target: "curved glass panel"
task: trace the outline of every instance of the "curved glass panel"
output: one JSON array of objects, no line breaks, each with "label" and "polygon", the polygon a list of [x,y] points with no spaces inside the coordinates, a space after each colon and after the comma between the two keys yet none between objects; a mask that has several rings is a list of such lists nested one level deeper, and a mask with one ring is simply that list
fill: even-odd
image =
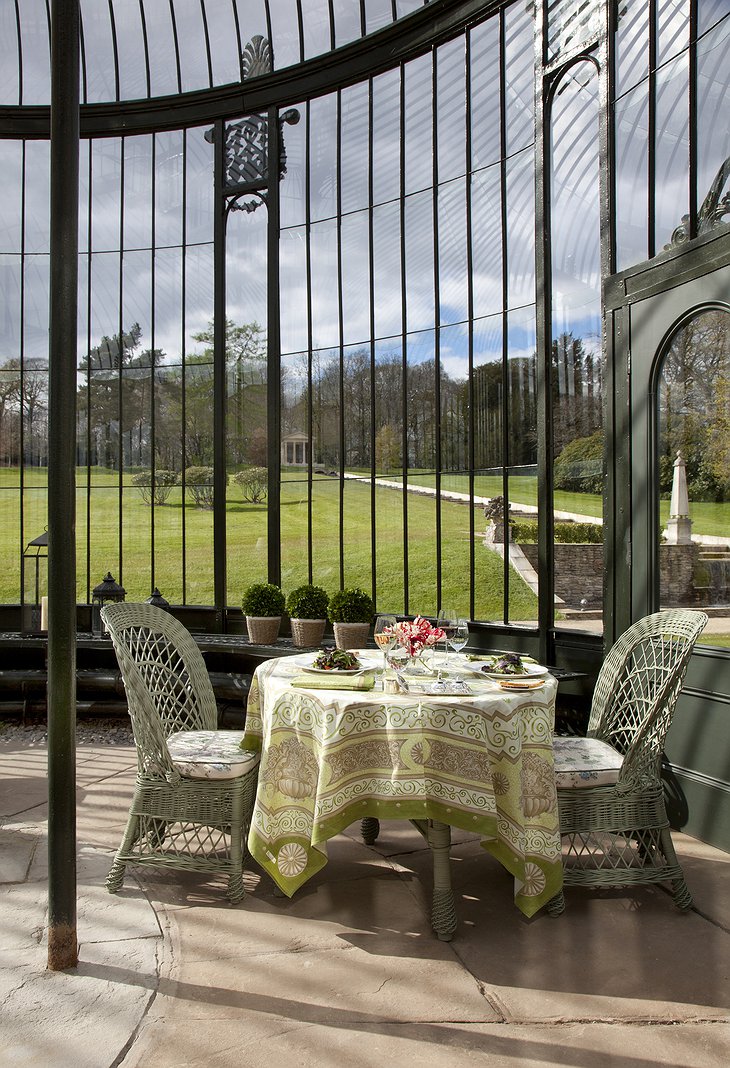
[{"label": "curved glass panel", "polygon": [[[600,212],[598,134],[598,70],[592,62],[583,61],[570,66],[557,86],[551,109],[551,188],[552,420],[554,552],[554,578],[557,625],[601,629],[603,550],[601,533],[603,474]],[[576,522],[581,524],[582,544],[575,536]]]},{"label": "curved glass panel", "polygon": [[[235,83],[241,79],[241,50],[257,35],[271,42],[274,69],[282,69],[323,54],[382,29],[428,4],[430,0],[366,0],[227,0],[80,0],[82,27],[82,99],[91,104],[169,95]],[[0,4],[0,105],[46,104],[50,102],[50,32],[47,0],[20,0],[18,25],[14,2]]]},{"label": "curved glass panel", "polygon": [[658,479],[660,542],[658,549],[660,606],[710,609],[711,620],[704,634],[705,644],[730,646],[730,556],[727,551],[727,532],[730,513],[730,311],[723,307],[696,310],[672,335],[661,365],[657,391],[658,413]]}]

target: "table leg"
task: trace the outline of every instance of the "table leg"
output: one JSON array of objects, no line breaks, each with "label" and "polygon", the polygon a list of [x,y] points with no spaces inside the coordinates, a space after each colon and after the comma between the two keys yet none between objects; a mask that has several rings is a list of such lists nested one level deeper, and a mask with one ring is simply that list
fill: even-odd
[{"label": "table leg", "polygon": [[450,826],[437,821],[410,820],[427,841],[433,857],[433,875],[432,926],[440,940],[450,941],[457,926],[457,920],[451,883],[450,866]]},{"label": "table leg", "polygon": [[361,821],[361,835],[366,845],[373,845],[378,838],[380,825],[378,819],[373,817],[364,817]]}]

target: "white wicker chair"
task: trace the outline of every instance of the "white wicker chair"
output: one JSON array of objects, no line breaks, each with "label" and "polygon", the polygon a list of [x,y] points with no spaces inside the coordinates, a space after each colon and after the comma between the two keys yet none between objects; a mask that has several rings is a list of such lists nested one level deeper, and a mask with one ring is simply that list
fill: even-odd
[{"label": "white wicker chair", "polygon": [[138,757],[136,786],[125,833],[106,882],[111,894],[121,889],[127,864],[148,865],[228,875],[228,897],[236,903],[244,896],[242,872],[258,774],[258,755],[240,750],[241,731],[216,731],[217,713],[215,698],[202,654],[189,632],[171,614],[148,604],[123,603],[104,607],[101,615],[113,641],[125,686]]},{"label": "white wicker chair", "polygon": [[[660,611],[633,624],[618,640],[605,659],[597,680],[586,739],[555,738],[555,767],[563,851],[564,885],[612,886],[667,882],[672,885],[676,906],[687,910],[693,903],[671,840],[660,773],[664,742],[695,643],[708,621],[703,612],[679,609]],[[548,906],[553,915],[563,911],[564,901],[562,893]]]}]

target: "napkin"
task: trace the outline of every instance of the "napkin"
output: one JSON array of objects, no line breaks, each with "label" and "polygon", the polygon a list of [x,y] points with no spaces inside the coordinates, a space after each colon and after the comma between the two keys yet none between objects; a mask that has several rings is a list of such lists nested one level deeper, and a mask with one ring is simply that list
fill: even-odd
[{"label": "napkin", "polygon": [[[486,653],[484,654],[470,653],[465,654],[467,660],[474,662],[479,661],[492,661],[497,659],[504,654],[494,653]],[[522,661],[526,663],[536,663],[536,660],[532,657],[524,654],[520,654]]]},{"label": "napkin", "polygon": [[374,674],[364,674],[352,676],[342,676],[334,673],[330,675],[317,675],[309,674],[295,676],[291,682],[291,686],[311,689],[358,690],[365,691],[373,689],[375,682]]}]

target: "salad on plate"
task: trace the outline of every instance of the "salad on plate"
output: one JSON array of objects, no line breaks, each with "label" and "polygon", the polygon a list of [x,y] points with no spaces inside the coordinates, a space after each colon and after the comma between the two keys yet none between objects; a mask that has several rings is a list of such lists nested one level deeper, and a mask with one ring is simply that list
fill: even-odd
[{"label": "salad on plate", "polygon": [[334,649],[332,650],[321,650],[313,662],[312,668],[318,671],[349,672],[354,672],[362,670],[362,665],[356,654],[345,650]]}]

